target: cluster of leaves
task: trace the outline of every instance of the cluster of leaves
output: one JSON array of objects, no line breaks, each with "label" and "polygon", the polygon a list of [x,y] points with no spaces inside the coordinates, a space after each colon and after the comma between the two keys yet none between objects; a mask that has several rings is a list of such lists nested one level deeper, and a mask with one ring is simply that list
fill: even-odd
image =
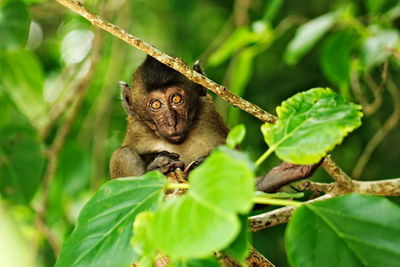
[{"label": "cluster of leaves", "polygon": [[[245,154],[221,146],[209,156],[204,163],[189,175],[189,190],[182,196],[164,201],[164,190],[180,186],[168,183],[164,176],[157,172],[151,172],[137,178],[123,178],[107,182],[87,204],[82,211],[75,229],[63,247],[57,266],[126,266],[137,260],[141,266],[151,266],[158,253],[169,258],[171,266],[220,266],[213,252],[220,251],[244,263],[249,251],[249,238],[247,230],[246,216],[253,206],[256,193],[254,189],[254,165]],[[350,195],[331,200],[302,205],[295,213],[286,231],[286,245],[291,266],[336,266],[338,262],[325,260],[340,256],[340,265],[347,266],[371,265],[378,266],[395,266],[400,257],[395,244],[400,243],[400,238],[389,239],[400,234],[398,223],[400,208],[384,198],[355,195]],[[350,132],[360,125],[360,107],[347,102],[329,89],[317,88],[296,95],[285,101],[278,109],[279,120],[274,126],[263,126],[266,142],[283,158],[298,163],[304,160],[313,163],[317,162]],[[227,144],[233,148],[244,138],[244,126],[239,126],[229,134]],[[265,204],[275,194],[261,195]],[[370,233],[371,227],[379,227],[375,235]]]},{"label": "cluster of leaves", "polygon": [[[317,48],[320,54],[320,68],[329,82],[340,90],[341,94],[350,99],[351,94],[350,89],[350,73],[355,71],[362,73],[367,72],[383,63],[391,55],[390,50],[398,47],[400,40],[400,35],[395,23],[399,16],[399,5],[397,1],[382,0],[372,1],[366,1],[366,8],[369,18],[369,24],[365,25],[359,17],[362,10],[350,1],[336,5],[336,10],[328,12],[305,22],[299,26],[291,40],[286,45],[283,57],[283,61],[289,65],[296,65],[312,51]],[[275,44],[280,42],[280,38],[284,37],[291,28],[287,26],[289,22],[284,20],[280,20],[279,14],[285,6],[285,0],[271,0],[265,7],[264,14],[262,18],[253,22],[249,25],[237,27],[209,58],[207,63],[211,67],[216,67],[231,59],[232,65],[229,76],[231,90],[241,96],[246,92],[245,88],[251,81],[254,70],[255,58]],[[233,126],[238,123],[238,114],[233,108],[230,112],[230,122]],[[273,26],[279,20],[278,28]]]}]

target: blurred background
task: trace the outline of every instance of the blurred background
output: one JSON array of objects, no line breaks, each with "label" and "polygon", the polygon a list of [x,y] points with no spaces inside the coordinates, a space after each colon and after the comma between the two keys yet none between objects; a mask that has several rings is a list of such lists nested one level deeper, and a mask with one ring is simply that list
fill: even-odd
[{"label": "blurred background", "polygon": [[[90,10],[170,55],[178,56],[190,65],[200,58],[207,76],[253,103],[272,113],[281,102],[295,93],[315,87],[330,87],[351,101],[364,105],[363,126],[351,134],[332,153],[334,160],[355,179],[374,180],[400,177],[400,128],[398,122],[400,118],[400,2],[396,0],[333,0],[329,1],[261,0],[212,1],[208,0],[88,0],[82,2]],[[108,162],[112,151],[121,144],[126,125],[126,116],[120,103],[118,81],[122,80],[130,83],[131,75],[145,57],[143,53],[107,33],[95,28],[83,18],[54,1],[36,0],[1,0],[0,8],[0,266],[53,266],[62,244],[73,228],[81,207],[108,178]],[[241,148],[256,160],[267,148],[260,132],[261,121],[215,98],[216,105],[230,127],[243,122],[247,128],[247,136]],[[284,224],[254,234],[253,239],[256,247],[278,266],[287,266],[283,242]],[[258,171],[264,173],[280,162],[272,156]],[[312,179],[329,182],[328,175],[319,169]]]}]

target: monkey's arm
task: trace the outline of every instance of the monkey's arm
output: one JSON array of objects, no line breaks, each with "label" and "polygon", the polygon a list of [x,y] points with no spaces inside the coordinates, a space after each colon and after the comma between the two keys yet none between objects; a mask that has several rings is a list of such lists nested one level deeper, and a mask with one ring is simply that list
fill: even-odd
[{"label": "monkey's arm", "polygon": [[274,168],[265,175],[258,178],[256,182],[256,187],[258,191],[269,192],[269,193],[274,192],[278,189],[283,186],[299,180],[305,179],[311,176],[321,163],[322,161],[318,163],[311,165],[300,165],[292,164],[285,162],[281,163],[280,165]]},{"label": "monkey's arm", "polygon": [[179,168],[183,169],[184,167],[183,162],[179,161],[179,155],[175,153],[170,153],[166,151],[141,155],[138,154],[135,149],[129,146],[122,146],[113,152],[110,162],[110,175],[112,179],[120,177],[137,176],[141,175],[146,172],[153,170],[158,170],[165,174],[175,170],[175,169]]},{"label": "monkey's arm", "polygon": [[111,156],[110,165],[110,175],[112,179],[120,177],[137,176],[141,175],[145,172],[145,168],[144,163],[142,159],[136,151],[132,147],[126,146],[122,146],[115,150]]}]

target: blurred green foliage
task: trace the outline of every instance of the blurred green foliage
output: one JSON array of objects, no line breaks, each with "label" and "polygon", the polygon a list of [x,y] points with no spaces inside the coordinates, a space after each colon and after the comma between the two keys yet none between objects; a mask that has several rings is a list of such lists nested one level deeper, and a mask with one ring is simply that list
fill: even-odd
[{"label": "blurred green foliage", "polygon": [[[0,216],[13,221],[15,233],[0,242],[20,242],[21,235],[30,246],[21,245],[31,263],[27,265],[21,260],[21,266],[53,266],[57,248],[37,222],[38,211],[42,209],[44,176],[48,161],[46,152],[67,120],[74,102],[80,98],[82,83],[87,90],[60,152],[55,176],[50,182],[44,221],[52,232],[55,243],[62,244],[71,231],[81,207],[101,184],[108,179],[108,161],[112,151],[120,144],[125,130],[125,115],[120,103],[117,82],[121,80],[129,81],[132,73],[144,58],[144,54],[108,34],[93,28],[91,24],[54,1],[38,0],[2,0],[0,5],[0,174],[1,210],[7,209],[7,213],[0,212]],[[89,9],[167,53],[180,57],[189,64],[200,58],[209,78],[225,85],[237,94],[273,113],[278,103],[296,93],[314,87],[330,87],[351,100],[364,105],[381,98],[381,105],[363,119],[363,126],[350,136],[333,153],[334,160],[350,175],[374,135],[381,129],[399,100],[387,89],[390,84],[398,92],[400,72],[400,3],[396,0],[337,0],[331,1],[257,0],[249,1],[171,0],[161,1],[129,0],[109,1],[88,0],[84,3]],[[400,170],[397,162],[400,157],[400,130],[397,120],[378,143],[360,176],[364,180],[398,177]],[[261,121],[216,99],[218,107],[231,127],[240,123],[246,124],[247,135],[240,147],[255,160],[266,149],[260,129]],[[277,229],[268,229],[255,236],[255,245],[278,266],[287,266],[280,225]],[[263,172],[278,164],[278,159],[271,157],[259,170]],[[323,171],[318,171],[313,179],[327,181],[327,176]],[[84,82],[91,70],[94,78]],[[8,266],[0,258],[0,265]],[[33,253],[38,256],[32,261]]]}]

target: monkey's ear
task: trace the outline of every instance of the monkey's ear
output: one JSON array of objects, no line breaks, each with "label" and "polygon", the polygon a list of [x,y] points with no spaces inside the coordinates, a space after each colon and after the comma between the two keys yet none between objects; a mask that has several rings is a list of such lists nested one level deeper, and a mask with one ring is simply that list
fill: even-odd
[{"label": "monkey's ear", "polygon": [[[201,67],[201,63],[200,60],[196,60],[195,64],[194,62],[193,70],[194,70],[199,73],[203,75],[204,75],[204,73]],[[207,89],[202,86],[198,85],[197,85],[199,89],[200,95],[201,96],[205,96],[207,92]]]},{"label": "monkey's ear", "polygon": [[133,114],[133,105],[132,100],[130,94],[130,88],[128,84],[120,80],[119,85],[121,89],[121,98],[123,106],[125,110],[128,114]]}]

